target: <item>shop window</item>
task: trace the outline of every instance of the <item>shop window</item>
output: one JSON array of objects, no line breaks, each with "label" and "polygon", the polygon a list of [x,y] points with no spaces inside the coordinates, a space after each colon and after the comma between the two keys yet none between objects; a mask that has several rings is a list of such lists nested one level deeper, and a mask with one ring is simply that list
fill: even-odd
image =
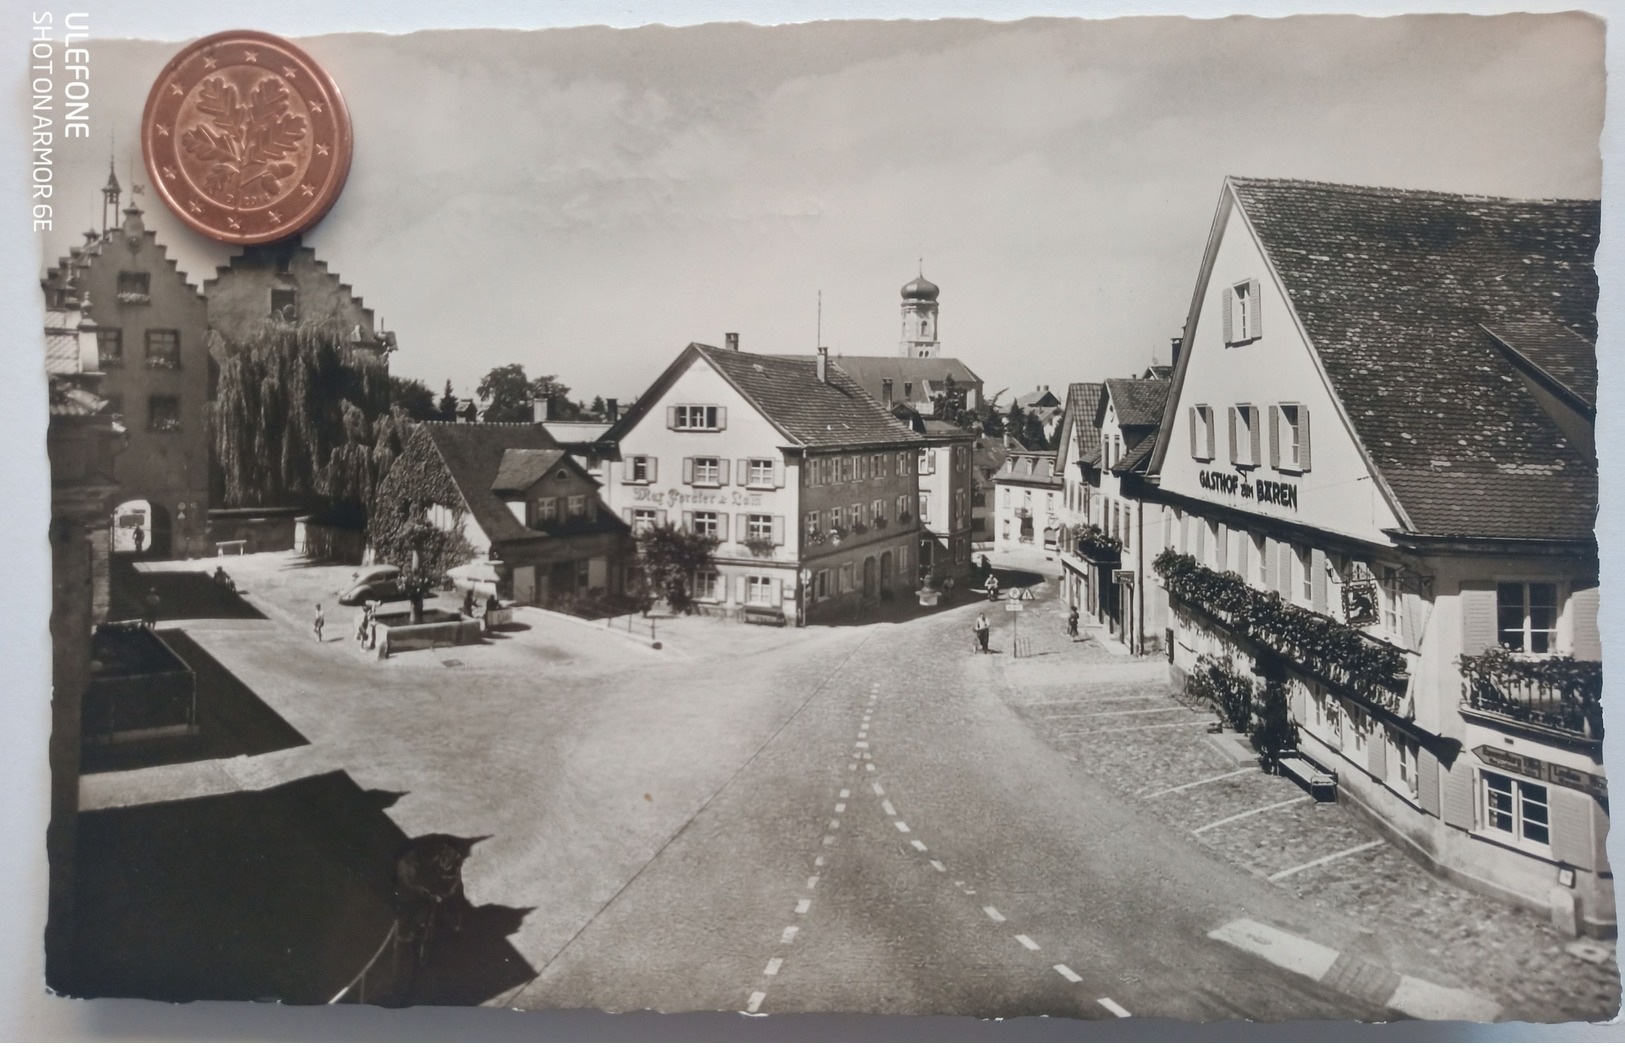
[{"label": "shop window", "polygon": [[1547,787],[1524,781],[1486,770],[1479,772],[1482,785],[1483,814],[1482,828],[1489,832],[1506,836],[1518,841],[1546,845],[1550,843],[1550,818]]},{"label": "shop window", "polygon": [[1502,582],[1497,587],[1498,623],[1498,642],[1509,650],[1532,654],[1547,654],[1554,652],[1557,615],[1557,588],[1554,583],[1532,582]]}]

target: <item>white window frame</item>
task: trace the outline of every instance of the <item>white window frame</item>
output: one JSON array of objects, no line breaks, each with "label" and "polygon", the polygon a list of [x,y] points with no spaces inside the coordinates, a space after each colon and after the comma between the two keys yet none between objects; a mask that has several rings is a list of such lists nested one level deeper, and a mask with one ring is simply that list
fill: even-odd
[{"label": "white window frame", "polygon": [[1245,344],[1256,340],[1261,334],[1261,317],[1259,300],[1261,289],[1258,280],[1248,279],[1229,285],[1225,292],[1228,296],[1228,315],[1229,327],[1226,333],[1226,344],[1231,346]]},{"label": "white window frame", "polygon": [[586,497],[583,495],[569,495],[567,503],[568,516],[571,518],[581,517],[586,515]]},{"label": "white window frame", "polygon": [[721,516],[720,512],[709,510],[701,510],[692,512],[692,529],[694,534],[701,535],[720,536]]},{"label": "white window frame", "polygon": [[692,459],[693,466],[692,481],[692,486],[721,487],[721,468],[722,458],[715,456],[697,456]]},{"label": "white window frame", "polygon": [[[1511,579],[1497,581],[1496,642],[1523,656],[1538,658],[1550,656],[1558,652],[1558,630],[1563,604],[1562,586],[1554,580],[1536,579]],[[1502,591],[1512,587],[1519,587],[1521,591],[1521,612],[1522,624],[1519,632],[1518,647],[1504,642],[1502,620],[1503,612]],[[1552,594],[1552,614],[1550,628],[1537,630],[1533,627],[1532,610],[1534,606],[1531,590],[1535,586],[1550,587]],[[1533,650],[1535,637],[1543,634],[1546,638],[1546,651]]]},{"label": "white window frame", "polygon": [[751,458],[747,460],[748,474],[746,480],[748,487],[771,487],[774,483],[774,461],[769,458]]},{"label": "white window frame", "polygon": [[1381,619],[1383,630],[1391,637],[1397,638],[1403,636],[1404,624],[1404,595],[1401,570],[1393,565],[1379,564],[1377,572],[1381,609]]},{"label": "white window frame", "polygon": [[[1551,854],[1551,791],[1545,783],[1537,783],[1489,769],[1479,768],[1477,774],[1478,829],[1485,835],[1510,842],[1519,847],[1547,855]],[[1497,794],[1507,796],[1509,810],[1502,810],[1493,802]],[[1504,818],[1506,824],[1496,824]]]},{"label": "white window frame", "polygon": [[746,575],[746,604],[752,606],[769,606],[773,604],[772,595],[773,581],[770,576],[762,575]]},{"label": "white window frame", "polygon": [[702,569],[695,572],[693,581],[694,587],[693,598],[698,601],[715,603],[722,601],[724,589],[721,583],[721,576],[718,571],[707,569]]},{"label": "white window frame", "polygon": [[627,457],[625,472],[625,481],[631,483],[646,484],[651,482],[648,473],[650,455],[635,455]]},{"label": "white window frame", "polygon": [[558,518],[558,498],[553,496],[546,496],[536,499],[536,517],[539,522],[552,522]]},{"label": "white window frame", "polygon": [[1195,447],[1197,451],[1195,458],[1200,461],[1213,461],[1216,457],[1216,429],[1212,404],[1196,404],[1192,409],[1191,423],[1196,429]]},{"label": "white window frame", "polygon": [[658,510],[650,508],[632,508],[632,526],[634,534],[643,534],[654,529],[658,524]]},{"label": "white window frame", "polygon": [[772,514],[751,513],[746,516],[746,533],[743,537],[747,540],[772,540]]},{"label": "white window frame", "polygon": [[1256,404],[1234,404],[1229,408],[1235,421],[1233,428],[1235,439],[1230,449],[1232,464],[1245,467],[1257,467],[1261,464],[1258,459],[1260,455],[1254,452],[1260,443],[1260,410]]},{"label": "white window frame", "polygon": [[1276,431],[1280,444],[1274,450],[1279,462],[1279,470],[1297,473],[1302,473],[1302,405],[1297,403],[1282,403],[1277,405],[1278,421]]},{"label": "white window frame", "polygon": [[673,429],[677,431],[717,431],[721,430],[720,419],[720,408],[715,405],[682,404],[673,406]]}]

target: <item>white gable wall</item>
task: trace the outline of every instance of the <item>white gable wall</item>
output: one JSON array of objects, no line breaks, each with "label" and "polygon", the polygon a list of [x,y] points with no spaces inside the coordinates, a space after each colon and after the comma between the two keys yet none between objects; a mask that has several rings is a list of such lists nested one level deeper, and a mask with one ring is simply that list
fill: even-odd
[{"label": "white gable wall", "polygon": [[[1387,543],[1382,531],[1400,523],[1376,485],[1295,322],[1239,209],[1232,206],[1224,222],[1220,241],[1192,329],[1186,332],[1185,371],[1160,473],[1163,490],[1376,543]],[[1309,408],[1311,469],[1302,475],[1270,468],[1269,406],[1281,403],[1299,403]],[[1223,303],[1231,285],[1257,279],[1262,307],[1262,337],[1245,345],[1224,345]],[[1228,437],[1228,407],[1237,404],[1254,404],[1259,412],[1261,466],[1241,471],[1231,464]],[[1209,404],[1214,414],[1214,458],[1210,463],[1191,457],[1191,406]],[[1296,485],[1296,508],[1243,496],[1242,484],[1255,488],[1259,480]],[[1203,472],[1236,479],[1235,493],[1201,484]]]}]

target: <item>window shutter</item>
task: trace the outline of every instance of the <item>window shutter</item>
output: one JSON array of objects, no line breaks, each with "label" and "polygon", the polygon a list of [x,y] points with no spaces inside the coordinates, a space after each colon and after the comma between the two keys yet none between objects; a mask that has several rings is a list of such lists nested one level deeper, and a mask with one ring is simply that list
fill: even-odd
[{"label": "window shutter", "polygon": [[1273,538],[1266,538],[1263,560],[1264,587],[1266,591],[1273,591],[1277,588],[1276,575],[1276,570],[1278,559],[1275,552],[1277,544]]},{"label": "window shutter", "polygon": [[682,477],[682,482],[686,484],[692,484],[694,476],[694,460],[691,456],[683,458]]},{"label": "window shutter", "polygon": [[1315,548],[1311,553],[1310,571],[1311,571],[1312,610],[1325,614],[1328,610],[1326,558],[1324,551]]},{"label": "window shutter", "polygon": [[782,605],[783,599],[783,581],[776,577],[771,580],[771,601],[773,606],[778,606]]},{"label": "window shutter", "polygon": [[1307,722],[1307,714],[1308,692],[1306,688],[1302,686],[1289,687],[1289,701],[1291,717],[1294,722],[1300,724]]},{"label": "window shutter", "polygon": [[777,488],[783,488],[785,485],[785,464],[782,458],[777,458],[773,460],[772,469],[773,485]]},{"label": "window shutter", "polygon": [[1251,421],[1248,432],[1249,440],[1249,450],[1248,465],[1258,465],[1262,460],[1260,451],[1261,437],[1261,429],[1256,406],[1250,411]]},{"label": "window shutter", "polygon": [[1204,458],[1211,461],[1215,456],[1215,417],[1211,408],[1207,408],[1203,413],[1204,433],[1205,442],[1204,447]]},{"label": "window shutter", "polygon": [[1426,749],[1419,749],[1417,761],[1418,802],[1425,812],[1436,817],[1440,816],[1440,767],[1436,754]]},{"label": "window shutter", "polygon": [[[718,460],[719,477],[720,485],[725,486],[729,485],[730,481],[730,467],[731,463],[729,459],[722,458]],[[740,475],[741,482],[748,478],[748,474],[742,471]]]},{"label": "window shutter", "polygon": [[1270,463],[1272,468],[1279,469],[1281,460],[1280,447],[1280,406],[1271,404],[1269,408],[1269,437]]},{"label": "window shutter", "polygon": [[1249,317],[1250,324],[1247,334],[1250,339],[1260,338],[1262,334],[1260,285],[1258,279],[1251,279],[1248,283],[1248,292],[1251,310]]},{"label": "window shutter", "polygon": [[1277,576],[1278,588],[1286,602],[1293,602],[1292,579],[1292,562],[1294,558],[1293,549],[1290,543],[1280,541],[1277,545],[1278,557]]},{"label": "window shutter", "polygon": [[1442,804],[1441,817],[1447,825],[1466,830],[1472,830],[1474,821],[1474,788],[1475,776],[1463,753],[1453,767],[1442,776]]},{"label": "window shutter", "polygon": [[621,510],[623,520],[630,526],[633,522],[634,518],[633,513],[634,511],[630,506]]},{"label": "window shutter", "polygon": [[1494,583],[1487,581],[1462,582],[1460,597],[1462,616],[1462,655],[1477,656],[1496,644],[1497,596]]},{"label": "window shutter", "polygon": [[734,475],[735,482],[743,486],[749,484],[751,479],[750,464],[749,459],[742,458],[737,460],[735,467],[736,471]]},{"label": "window shutter", "polygon": [[1577,660],[1601,661],[1601,647],[1598,620],[1599,588],[1593,587],[1575,590],[1571,595],[1573,641],[1572,654]]},{"label": "window shutter", "polygon": [[746,575],[742,574],[737,576],[735,588],[736,592],[736,604],[741,605],[747,604],[748,596],[748,583]]},{"label": "window shutter", "polygon": [[1217,525],[1216,544],[1216,569],[1221,573],[1228,570],[1228,551],[1230,532],[1225,524],[1221,523]]},{"label": "window shutter", "polygon": [[717,427],[719,430],[727,428],[727,408],[724,406],[717,406]]},{"label": "window shutter", "polygon": [[1374,730],[1368,738],[1367,752],[1369,773],[1379,781],[1385,781],[1387,776],[1387,746],[1388,734],[1386,730]]},{"label": "window shutter", "polygon": [[783,516],[776,515],[771,518],[771,537],[772,543],[776,546],[781,546],[785,544],[784,520]]},{"label": "window shutter", "polygon": [[1416,593],[1403,593],[1401,602],[1403,642],[1408,649],[1415,651],[1420,650],[1426,623],[1431,611],[1431,605]]},{"label": "window shutter", "polygon": [[1233,290],[1228,285],[1222,291],[1222,316],[1223,342],[1228,345],[1234,343],[1232,328],[1232,308]]},{"label": "window shutter", "polygon": [[685,533],[693,533],[693,511],[682,511],[682,528]]},{"label": "window shutter", "polygon": [[1599,806],[1591,796],[1574,790],[1549,786],[1551,843],[1554,860],[1583,869],[1593,869],[1601,848],[1594,846],[1593,833],[1594,823],[1593,808]]},{"label": "window shutter", "polygon": [[735,528],[736,540],[742,543],[747,540],[749,536],[748,521],[748,514],[740,513],[736,515]]},{"label": "window shutter", "polygon": [[1311,469],[1310,435],[1311,431],[1309,408],[1300,405],[1298,409],[1299,423],[1299,470],[1306,473]]},{"label": "window shutter", "polygon": [[[716,513],[718,529],[717,535],[720,540],[726,542],[728,539],[729,526],[728,528],[729,518],[728,513],[722,512]],[[746,532],[742,527],[739,534],[740,539],[742,540]]]},{"label": "window shutter", "polygon": [[1191,549],[1190,536],[1189,537],[1191,518],[1188,516],[1181,516],[1180,520],[1179,537],[1179,552],[1183,554],[1189,554]]},{"label": "window shutter", "polygon": [[1237,438],[1238,420],[1238,411],[1235,406],[1231,406],[1227,408],[1228,426],[1228,438],[1229,458],[1233,465],[1239,463],[1239,450]]},{"label": "window shutter", "polygon": [[1189,426],[1190,453],[1193,459],[1200,459],[1197,429],[1200,419],[1197,408],[1193,406],[1188,408]]},{"label": "window shutter", "polygon": [[1248,577],[1248,555],[1252,542],[1250,533],[1244,531],[1239,533],[1239,540],[1237,544],[1236,571],[1245,581]]},{"label": "window shutter", "polygon": [[677,410],[675,406],[668,406],[666,409],[667,428],[672,429],[677,429]]},{"label": "window shutter", "polygon": [[658,481],[658,458],[651,456],[647,458],[647,476],[650,483]]},{"label": "window shutter", "polygon": [[663,527],[667,525],[668,519],[668,514],[666,509],[656,509],[656,527]]}]

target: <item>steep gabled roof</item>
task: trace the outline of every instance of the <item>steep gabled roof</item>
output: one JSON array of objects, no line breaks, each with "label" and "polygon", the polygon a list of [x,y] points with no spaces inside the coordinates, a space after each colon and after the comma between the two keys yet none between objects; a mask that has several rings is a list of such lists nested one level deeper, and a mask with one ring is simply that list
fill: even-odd
[{"label": "steep gabled roof", "polygon": [[1517,355],[1514,364],[1521,363],[1538,371],[1547,379],[1560,387],[1573,400],[1587,408],[1595,409],[1598,377],[1595,342],[1575,331],[1548,321],[1514,321],[1483,325],[1484,329],[1505,349]]},{"label": "steep gabled roof", "polygon": [[605,434],[604,440],[618,440],[633,428],[658,401],[662,392],[697,359],[703,359],[738,391],[783,437],[788,445],[809,448],[863,447],[895,444],[920,445],[925,440],[878,403],[849,375],[831,363],[826,367],[826,381],[818,381],[816,357],[755,354],[691,343],[640,399],[638,405]]},{"label": "steep gabled roof", "polygon": [[1597,506],[1596,472],[1546,415],[1480,326],[1526,330],[1526,324],[1566,327],[1595,342],[1598,287],[1593,261],[1600,230],[1600,202],[1580,200],[1516,200],[1419,191],[1238,178],[1228,182],[1280,281],[1365,449],[1419,534],[1517,538],[1590,539]]},{"label": "steep gabled roof", "polygon": [[1086,460],[1091,453],[1098,451],[1099,443],[1099,428],[1096,415],[1104,389],[1103,383],[1069,383],[1065,406],[1057,444],[1063,451],[1070,445],[1074,450],[1073,460],[1078,461]]},{"label": "steep gabled roof", "polygon": [[1105,393],[1115,408],[1119,425],[1125,428],[1161,425],[1168,394],[1173,383],[1160,379],[1108,379],[1105,383]]},{"label": "steep gabled roof", "polygon": [[890,377],[894,384],[894,393],[901,398],[904,382],[913,382],[917,392],[929,390],[933,384],[939,389],[949,376],[962,385],[978,384],[983,380],[958,359],[941,357],[859,356],[832,356],[830,362],[849,374],[864,388],[877,396],[884,380]]},{"label": "steep gabled roof", "polygon": [[1146,433],[1113,464],[1110,471],[1118,475],[1146,472],[1156,445],[1158,434],[1155,429]]},{"label": "steep gabled roof", "polygon": [[546,475],[553,466],[566,456],[562,450],[556,449],[510,448],[502,452],[496,475],[491,484],[491,490],[495,493],[518,493],[526,491]]},{"label": "steep gabled roof", "polygon": [[493,488],[508,450],[556,451],[558,447],[552,437],[539,425],[521,424],[420,422],[419,430],[434,446],[472,516],[492,542],[544,537],[541,533],[526,527],[516,519]]},{"label": "steep gabled roof", "polygon": [[1057,452],[1012,451],[994,477],[995,482],[1011,482],[1044,486],[1062,486],[1062,478],[1057,469]]}]

